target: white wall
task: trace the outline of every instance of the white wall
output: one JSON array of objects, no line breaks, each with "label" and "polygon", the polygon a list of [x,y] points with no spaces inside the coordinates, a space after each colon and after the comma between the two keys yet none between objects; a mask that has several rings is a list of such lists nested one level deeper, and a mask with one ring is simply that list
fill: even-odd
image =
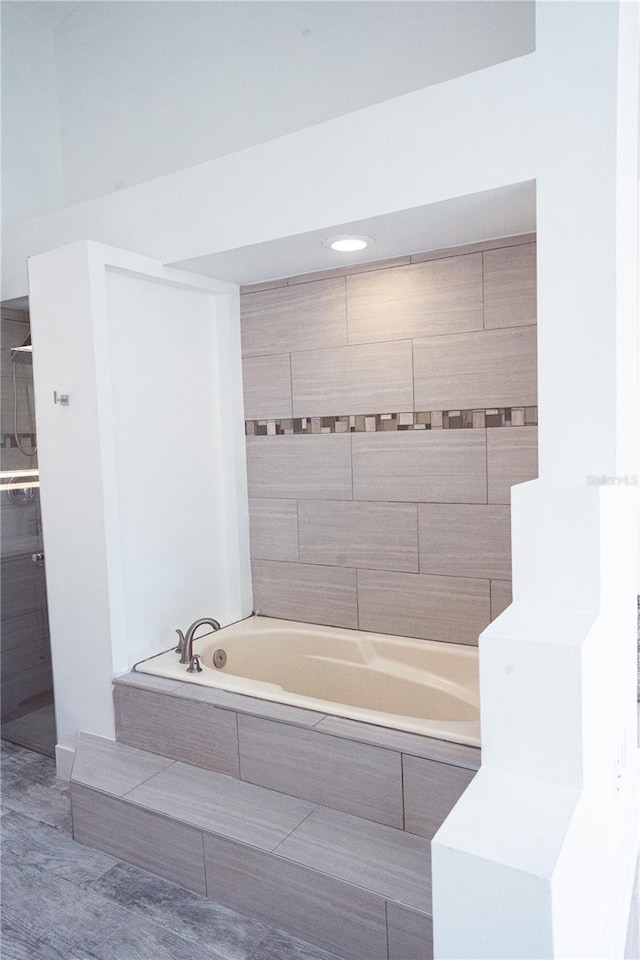
[{"label": "white wall", "polygon": [[12,234],[18,223],[58,208],[63,202],[62,162],[53,37],[52,31],[34,22],[18,3],[3,3],[1,11],[2,43],[2,216],[5,248],[14,242]]},{"label": "white wall", "polygon": [[[185,629],[195,618],[210,614],[225,624],[251,613],[247,507],[242,410],[238,299],[235,288],[165,268],[145,259],[85,241],[30,260],[30,297],[43,521],[58,742],[59,749],[73,750],[78,730],[114,737],[111,683],[114,674],[126,671],[138,660],[175,645],[175,628]],[[70,394],[69,407],[53,404],[53,390]]]},{"label": "white wall", "polygon": [[83,3],[55,31],[67,203],[76,203],[239,150],[422,87],[533,50],[533,3],[392,3],[333,3],[125,2]]}]

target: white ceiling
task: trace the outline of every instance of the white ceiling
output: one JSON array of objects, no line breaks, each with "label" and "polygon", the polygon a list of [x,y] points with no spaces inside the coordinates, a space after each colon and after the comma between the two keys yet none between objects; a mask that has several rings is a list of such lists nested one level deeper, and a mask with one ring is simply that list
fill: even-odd
[{"label": "white ceiling", "polygon": [[65,186],[65,203],[77,203],[252,146],[389,99],[530,52],[534,47],[534,3],[530,0],[306,0],[85,0],[76,4],[56,0],[8,0],[55,31],[55,66]]},{"label": "white ceiling", "polygon": [[[533,232],[536,228],[536,200],[534,182],[527,182],[356,222],[328,225],[325,229],[232,250],[224,251],[174,264],[185,269],[238,284],[247,284],[320,271],[355,263],[361,263],[503,237]],[[364,251],[352,254],[340,254],[322,246],[322,240],[343,232],[374,237],[376,243]]]}]

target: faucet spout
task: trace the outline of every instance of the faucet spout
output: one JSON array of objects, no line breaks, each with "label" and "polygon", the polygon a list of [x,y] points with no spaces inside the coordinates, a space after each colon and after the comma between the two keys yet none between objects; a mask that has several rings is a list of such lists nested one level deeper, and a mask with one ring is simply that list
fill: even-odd
[{"label": "faucet spout", "polygon": [[181,655],[179,663],[190,665],[193,655],[193,644],[196,630],[201,626],[208,625],[215,631],[220,629],[220,625],[218,621],[212,618],[204,617],[193,622],[184,636],[180,634],[180,640],[179,651]]}]

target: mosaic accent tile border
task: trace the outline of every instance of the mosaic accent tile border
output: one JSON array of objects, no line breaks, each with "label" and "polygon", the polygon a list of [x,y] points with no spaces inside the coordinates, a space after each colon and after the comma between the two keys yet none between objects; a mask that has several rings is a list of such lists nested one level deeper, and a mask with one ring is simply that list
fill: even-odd
[{"label": "mosaic accent tile border", "polygon": [[254,420],[245,420],[245,435],[250,436],[271,436],[291,434],[308,435],[313,434],[452,429],[469,429],[491,427],[512,427],[537,425],[538,419],[537,406],[478,409],[375,414]]}]

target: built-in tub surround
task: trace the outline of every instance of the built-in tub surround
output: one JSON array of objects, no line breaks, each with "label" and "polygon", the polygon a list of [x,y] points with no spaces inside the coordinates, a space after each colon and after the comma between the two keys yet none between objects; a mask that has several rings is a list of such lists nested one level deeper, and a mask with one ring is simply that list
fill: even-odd
[{"label": "built-in tub surround", "polygon": [[536,303],[536,237],[528,235],[277,281],[243,289],[241,299],[244,387],[254,606],[262,615],[452,643],[476,644],[478,635],[511,601],[510,488],[537,475]]},{"label": "built-in tub surround", "polygon": [[[193,651],[201,656],[202,672],[189,674],[173,650],[139,664],[137,671],[228,690],[241,694],[450,741],[479,746],[478,652],[470,647],[333,628],[253,616],[195,641]],[[214,651],[223,649],[227,658],[223,668],[214,667]]]}]

